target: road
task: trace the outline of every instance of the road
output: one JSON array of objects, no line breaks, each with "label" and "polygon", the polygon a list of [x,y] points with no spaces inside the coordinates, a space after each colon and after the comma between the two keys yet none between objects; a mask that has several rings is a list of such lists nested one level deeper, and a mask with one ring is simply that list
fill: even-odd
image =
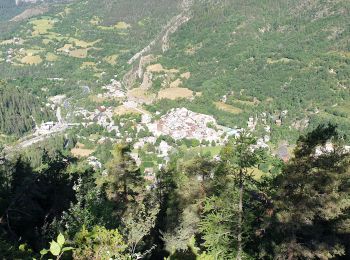
[{"label": "road", "polygon": [[43,141],[54,135],[61,133],[68,129],[68,128],[72,126],[78,125],[80,124],[70,124],[66,123],[62,117],[61,112],[61,107],[58,107],[56,111],[57,123],[54,125],[48,130],[41,130],[27,136],[19,140],[19,141],[16,145],[12,146],[6,147],[4,149],[5,154],[10,154],[15,151],[26,148],[32,145]]}]

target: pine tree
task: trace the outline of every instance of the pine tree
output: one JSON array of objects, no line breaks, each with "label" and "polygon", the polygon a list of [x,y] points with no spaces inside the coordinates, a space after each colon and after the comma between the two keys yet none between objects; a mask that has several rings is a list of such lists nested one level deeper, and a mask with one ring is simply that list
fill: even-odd
[{"label": "pine tree", "polygon": [[319,127],[305,136],[300,137],[295,152],[295,156],[287,165],[282,175],[277,180],[277,194],[275,200],[275,222],[272,226],[275,230],[274,243],[276,243],[275,251],[277,259],[329,259],[345,254],[350,233],[349,225],[350,221],[350,183],[349,154],[343,148],[339,137],[333,125]]},{"label": "pine tree", "polygon": [[250,181],[252,177],[250,170],[253,167],[258,165],[262,158],[262,153],[258,150],[254,150],[253,146],[256,144],[256,140],[248,133],[242,132],[239,137],[234,139],[223,149],[222,154],[222,161],[226,164],[227,176],[232,179],[238,188],[238,201],[237,224],[237,250],[236,259],[241,260],[243,252],[243,224],[244,204],[243,200],[244,194],[244,190],[246,183]]},{"label": "pine tree", "polygon": [[144,181],[141,174],[140,170],[137,166],[135,161],[130,155],[130,147],[127,145],[120,144],[116,146],[113,155],[115,156],[109,164],[110,190],[110,192],[116,196],[121,195],[121,196],[125,203],[129,200],[129,196],[134,198],[144,187],[143,183]]}]

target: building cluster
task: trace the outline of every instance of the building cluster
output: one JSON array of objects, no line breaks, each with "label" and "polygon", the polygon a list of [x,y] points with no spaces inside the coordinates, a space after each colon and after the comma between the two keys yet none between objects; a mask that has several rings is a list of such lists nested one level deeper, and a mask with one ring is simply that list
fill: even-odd
[{"label": "building cluster", "polygon": [[187,139],[195,139],[201,141],[205,141],[214,142],[220,144],[226,141],[229,133],[237,135],[238,131],[231,131],[234,129],[228,129],[218,125],[214,117],[207,115],[196,113],[189,110],[185,108],[176,108],[171,110],[166,114],[161,117],[158,121],[146,123],[148,128],[155,136],[166,135],[171,136],[174,140]]},{"label": "building cluster", "polygon": [[7,51],[6,62],[8,63],[12,63],[12,59],[13,60],[15,54],[13,49],[11,48],[10,47]]},{"label": "building cluster", "polygon": [[114,79],[111,79],[111,83],[107,85],[102,87],[103,90],[107,90],[106,91],[105,93],[101,93],[96,96],[99,98],[124,98],[125,96],[125,92],[122,87],[122,84],[118,81]]},{"label": "building cluster", "polygon": [[52,121],[50,122],[45,122],[40,125],[41,126],[36,126],[34,135],[38,136],[43,135],[45,135],[54,132],[58,130],[62,127],[62,125],[56,122],[52,122]]},{"label": "building cluster", "polygon": [[119,131],[118,126],[115,125],[114,122],[113,118],[114,112],[112,107],[109,107],[101,106],[97,108],[92,112],[82,108],[80,108],[74,111],[73,114],[76,117],[81,117],[84,122],[82,124],[85,126],[91,125],[95,123],[105,128],[108,132],[112,132],[114,130],[117,134]]},{"label": "building cluster", "polygon": [[261,124],[264,126],[265,129],[271,123],[277,126],[282,126],[284,119],[287,117],[288,111],[287,109],[273,115],[265,112],[262,112],[258,117],[257,114],[254,118],[254,116],[249,117],[248,121],[247,122],[247,129],[250,131],[255,131],[256,128],[259,122]]},{"label": "building cluster", "polygon": [[96,157],[92,156],[88,157],[87,160],[88,164],[94,168],[96,170],[98,170],[102,168],[102,164]]}]

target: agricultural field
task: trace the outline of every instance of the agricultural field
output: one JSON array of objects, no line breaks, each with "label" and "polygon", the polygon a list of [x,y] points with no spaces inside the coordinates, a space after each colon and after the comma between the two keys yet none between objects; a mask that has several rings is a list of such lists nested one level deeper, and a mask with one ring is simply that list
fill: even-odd
[{"label": "agricultural field", "polygon": [[[161,0],[168,3],[164,5],[159,5],[159,1],[153,0],[146,2],[139,0],[131,2],[126,0],[116,2],[108,6],[102,1],[91,0],[87,1],[75,1],[71,3],[62,3],[52,4],[45,14],[33,16],[24,21],[11,22],[10,26],[6,26],[4,31],[0,32],[0,53],[2,53],[0,61],[0,78],[12,78],[16,75],[21,75],[25,78],[36,78],[40,81],[45,78],[64,78],[67,85],[77,84],[82,81],[87,85],[94,85],[96,79],[107,80],[117,74],[121,77],[129,68],[126,61],[148,44],[158,34],[169,19],[178,12],[177,1]],[[34,45],[41,53],[28,53],[28,49],[33,49]],[[143,11],[134,14],[135,7]],[[101,86],[92,86],[97,89]]]},{"label": "agricultural field", "polygon": [[195,94],[194,92],[187,88],[174,87],[170,87],[170,88],[161,89],[158,93],[158,99],[168,99],[175,100],[181,98],[189,99],[190,98],[194,96]]},{"label": "agricultural field", "polygon": [[228,104],[221,102],[215,102],[216,107],[221,110],[234,114],[238,114],[242,112],[242,109],[238,108]]}]

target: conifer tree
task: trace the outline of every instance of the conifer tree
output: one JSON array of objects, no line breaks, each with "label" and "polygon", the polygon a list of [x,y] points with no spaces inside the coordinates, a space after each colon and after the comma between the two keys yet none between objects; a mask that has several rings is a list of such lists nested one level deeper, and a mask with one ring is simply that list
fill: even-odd
[{"label": "conifer tree", "polygon": [[275,239],[281,239],[276,244],[275,251],[277,259],[330,259],[345,254],[349,243],[348,241],[350,232],[349,226],[350,220],[350,182],[349,155],[344,149],[334,126],[330,125],[326,126],[322,125],[307,135],[300,137],[295,152],[295,156],[288,164],[277,182],[277,193],[275,201],[275,222],[273,226],[276,232]]}]

